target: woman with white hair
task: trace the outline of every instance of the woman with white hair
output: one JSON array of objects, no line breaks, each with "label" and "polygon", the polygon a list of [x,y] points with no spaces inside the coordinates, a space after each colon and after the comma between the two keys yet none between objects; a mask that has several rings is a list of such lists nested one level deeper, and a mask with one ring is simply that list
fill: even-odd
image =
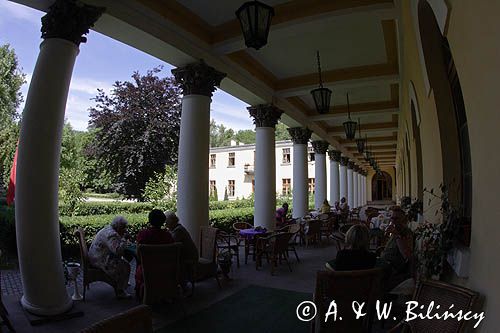
[{"label": "woman with white hair", "polygon": [[88,256],[91,264],[96,267],[101,269],[115,281],[117,286],[119,298],[126,298],[131,296],[126,291],[128,284],[130,272],[130,265],[127,261],[123,259],[124,252],[129,243],[124,237],[128,222],[123,216],[116,216],[111,223],[111,224],[101,229],[95,237],[89,250]]}]

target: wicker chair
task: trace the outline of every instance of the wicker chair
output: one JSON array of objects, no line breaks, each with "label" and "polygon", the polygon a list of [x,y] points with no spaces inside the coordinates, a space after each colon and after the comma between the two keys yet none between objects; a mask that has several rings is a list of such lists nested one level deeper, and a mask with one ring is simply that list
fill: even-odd
[{"label": "wicker chair", "polygon": [[[312,332],[350,332],[354,333],[359,332],[371,332],[374,304],[381,294],[381,283],[382,271],[379,267],[374,269],[353,271],[332,271],[334,272],[321,271],[317,271],[315,292],[313,296],[313,300],[317,307],[318,314],[312,324]],[[340,309],[342,320],[337,320],[335,322],[331,316],[325,324],[325,316],[332,300],[335,300],[338,309]],[[365,302],[364,310],[368,314],[360,319],[356,319],[354,312],[350,311],[353,300],[361,303]],[[348,309],[348,311],[342,311],[342,309]]]},{"label": "wicker chair", "polygon": [[306,232],[305,233],[305,238],[306,246],[308,246],[310,241],[317,242],[319,242],[321,238],[321,228],[322,222],[319,220],[309,220],[308,223],[308,227]]},{"label": "wicker chair", "polygon": [[[459,286],[438,281],[428,280],[420,282],[417,286],[413,299],[420,305],[427,307],[432,300],[436,305],[440,305],[442,309],[448,309],[454,303],[453,312],[463,311],[463,313],[476,310],[479,303],[479,294],[469,289]],[[434,319],[420,319],[416,319],[408,322],[402,321],[392,328],[389,332],[411,332],[415,333],[432,332],[444,332],[455,333],[468,332],[471,327],[467,327],[472,323],[466,321]]]},{"label": "wicker chair", "polygon": [[236,235],[227,233],[221,230],[219,230],[217,234],[217,248],[219,251],[222,250],[230,251],[231,255],[236,257],[237,265],[238,269],[240,267],[239,254],[239,249],[241,242],[241,238]]},{"label": "wicker chair", "polygon": [[83,329],[80,333],[153,333],[152,318],[152,311],[147,305],[140,305],[106,319],[101,321],[87,328]]},{"label": "wicker chair", "polygon": [[117,286],[115,281],[101,269],[91,265],[88,256],[88,250],[83,229],[80,226],[74,233],[77,238],[78,236],[81,258],[81,266],[83,270],[83,300],[85,301],[86,294],[86,290],[89,289],[90,284],[94,282],[101,281],[106,283],[113,287],[116,295],[118,294]]},{"label": "wicker chair", "polygon": [[296,258],[297,262],[300,262],[296,249],[296,246],[300,244],[297,242],[297,238],[300,238],[301,227],[300,224],[296,223],[288,226],[288,228],[287,232],[292,234],[292,235],[288,244],[287,255],[288,257],[288,252],[292,251],[294,254]]},{"label": "wicker chair", "polygon": [[237,223],[233,223],[233,229],[235,232],[240,242],[239,244],[243,244],[244,246],[245,260],[245,264],[247,264],[249,255],[253,255],[254,257],[254,250],[252,253],[252,248],[254,248],[255,244],[254,240],[252,239],[248,239],[240,235],[240,231],[244,229],[250,229],[254,227],[250,223],[244,222],[235,222]]},{"label": "wicker chair", "polygon": [[200,255],[198,263],[196,269],[195,280],[200,280],[211,277],[215,277],[219,286],[221,286],[217,272],[218,268],[216,255],[217,245],[217,235],[218,229],[211,227],[201,227],[200,240]]},{"label": "wicker chair", "polygon": [[151,305],[159,303],[166,300],[177,299],[181,299],[180,280],[180,256],[182,243],[172,243],[174,244],[151,245],[139,244],[137,248],[137,252],[142,265],[144,280],[143,303],[147,305]]},{"label": "wicker chair", "polygon": [[262,266],[262,257],[266,256],[268,262],[271,261],[271,275],[273,275],[279,261],[280,264],[282,259],[286,262],[291,272],[292,270],[290,264],[288,260],[288,248],[289,242],[293,235],[292,233],[276,233],[267,237],[263,237],[259,238],[258,243],[256,249],[257,252],[256,257],[256,267],[257,269]]}]

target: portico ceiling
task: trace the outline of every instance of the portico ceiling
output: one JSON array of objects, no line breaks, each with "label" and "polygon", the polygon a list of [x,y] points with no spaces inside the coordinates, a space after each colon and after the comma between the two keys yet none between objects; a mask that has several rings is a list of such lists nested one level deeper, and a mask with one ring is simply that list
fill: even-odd
[{"label": "portico ceiling", "polygon": [[[244,44],[239,25],[234,13],[245,0],[219,0],[215,1],[195,0],[85,0],[86,3],[106,7],[106,12],[95,26],[95,30],[142,50],[175,66],[181,66],[202,58],[210,65],[228,74],[220,88],[249,104],[268,103],[273,102],[286,113],[281,120],[289,126],[306,126],[313,130],[316,138],[322,138],[351,158],[355,159],[359,165],[366,165],[362,157],[353,149],[355,142],[345,140],[341,123],[347,119],[346,94],[349,93],[351,117],[356,121],[360,118],[362,131],[368,138],[369,145],[393,148],[397,141],[399,102],[399,81],[397,27],[397,11],[392,0],[263,0],[275,8],[276,13],[270,32],[268,44],[260,50],[247,49]],[[315,53],[319,49],[325,85],[333,91],[331,111],[326,115],[319,115],[315,110],[309,91],[319,85]],[[35,8],[46,10],[52,1],[14,0]]]}]

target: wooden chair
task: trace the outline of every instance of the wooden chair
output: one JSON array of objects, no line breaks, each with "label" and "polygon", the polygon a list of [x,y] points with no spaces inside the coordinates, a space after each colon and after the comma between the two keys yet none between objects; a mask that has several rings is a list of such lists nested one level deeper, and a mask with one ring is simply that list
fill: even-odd
[{"label": "wooden chair", "polygon": [[[413,299],[426,308],[432,300],[436,305],[440,305],[442,309],[448,309],[453,304],[453,313],[460,311],[464,313],[477,310],[479,299],[479,294],[469,289],[459,286],[438,281],[429,280],[421,281],[417,286]],[[445,332],[454,333],[469,332],[471,322],[454,320],[430,319],[417,319],[408,322],[402,321],[392,328],[389,332],[411,332],[415,333],[434,332]],[[415,312],[419,312],[416,308]]]},{"label": "wooden chair", "polygon": [[330,237],[333,238],[334,224],[334,220],[330,218],[325,220],[320,220],[321,222],[321,231],[320,240],[324,235],[329,243]]},{"label": "wooden chair", "polygon": [[211,227],[201,227],[200,238],[200,255],[198,263],[196,267],[196,276],[195,280],[201,280],[210,277],[215,277],[219,286],[221,286],[217,272],[218,268],[216,251],[217,249],[217,235],[218,229]]},{"label": "wooden chair", "polygon": [[144,287],[142,300],[144,304],[149,305],[160,303],[162,301],[181,298],[180,279],[180,256],[182,247],[182,243],[172,243],[174,244],[151,245],[143,244],[139,244],[137,248],[137,252],[141,262],[144,279]]},{"label": "wooden chair", "polygon": [[267,237],[263,237],[259,238],[256,250],[257,250],[256,261],[256,269],[262,266],[262,257],[266,256],[268,262],[271,261],[271,275],[273,275],[279,261],[280,264],[282,259],[286,262],[291,272],[292,270],[290,264],[288,260],[288,248],[289,242],[293,234],[289,233],[276,233]]},{"label": "wooden chair", "polygon": [[288,230],[285,232],[291,233],[292,235],[288,244],[287,255],[288,257],[288,252],[291,251],[293,252],[296,258],[297,262],[300,262],[296,249],[296,246],[299,245],[297,238],[299,238],[299,243],[300,241],[300,236],[301,228],[300,224],[296,223],[288,226]]},{"label": "wooden chair", "polygon": [[310,241],[317,242],[319,242],[321,238],[321,223],[323,223],[319,220],[311,220],[309,221],[308,222],[308,227],[306,231],[305,232],[305,238],[306,246],[308,246]]},{"label": "wooden chair", "polygon": [[83,272],[83,300],[85,301],[86,294],[86,290],[89,289],[90,284],[94,282],[101,281],[106,283],[113,287],[116,295],[118,295],[118,291],[117,286],[115,281],[101,269],[93,266],[91,264],[88,257],[88,250],[83,229],[80,226],[74,233],[77,238],[78,236],[81,258],[81,265]]},{"label": "wooden chair", "polygon": [[[373,317],[373,311],[376,300],[380,299],[382,271],[379,267],[374,269],[351,271],[317,271],[315,292],[313,296],[313,300],[317,307],[317,314],[316,318],[312,323],[312,332],[346,332],[359,333],[371,332],[371,328]],[[342,319],[334,321],[331,315],[325,324],[325,316],[332,300],[335,300],[337,307],[340,311]],[[364,310],[368,314],[361,318],[357,319],[352,309],[352,302],[354,301],[361,303],[365,302]]]},{"label": "wooden chair", "polygon": [[254,227],[250,223],[244,222],[237,222],[232,224],[232,226],[240,245],[243,244],[244,248],[245,256],[245,264],[247,264],[248,257],[249,255],[253,255],[253,253],[251,253],[251,249],[254,245],[253,240],[250,240],[240,235],[240,231],[244,229],[250,229]]},{"label": "wooden chair", "polygon": [[153,333],[152,316],[152,311],[147,305],[140,305],[118,314],[94,324],[87,328],[83,329],[80,333]]}]

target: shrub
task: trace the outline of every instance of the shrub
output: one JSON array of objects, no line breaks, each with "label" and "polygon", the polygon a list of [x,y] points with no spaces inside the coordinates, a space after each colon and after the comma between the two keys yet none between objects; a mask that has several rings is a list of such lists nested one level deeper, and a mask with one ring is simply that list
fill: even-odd
[{"label": "shrub", "polygon": [[13,206],[9,206],[1,205],[0,208],[0,249],[5,250],[10,253],[16,253],[17,249],[16,245],[15,222],[15,210]]}]

